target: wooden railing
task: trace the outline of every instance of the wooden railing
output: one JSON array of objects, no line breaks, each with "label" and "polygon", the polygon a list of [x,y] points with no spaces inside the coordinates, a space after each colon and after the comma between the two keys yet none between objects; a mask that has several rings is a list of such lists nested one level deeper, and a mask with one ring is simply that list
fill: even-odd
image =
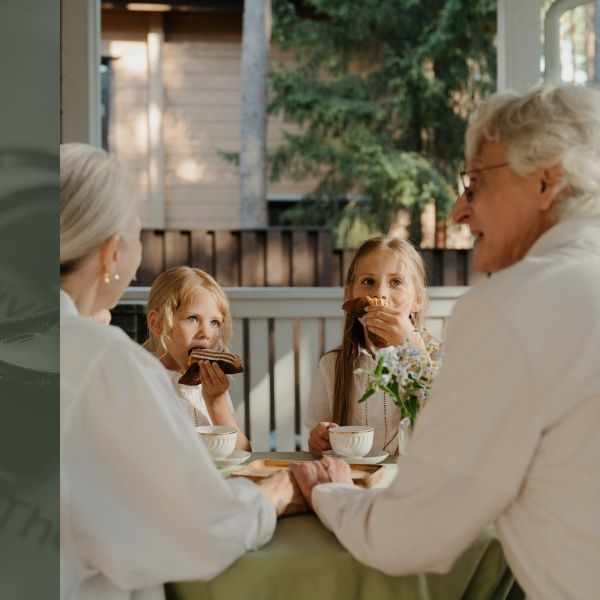
[{"label": "wooden railing", "polygon": [[[231,303],[234,331],[232,350],[242,357],[245,367],[243,374],[233,376],[230,391],[238,420],[251,440],[254,450],[292,451],[299,448],[306,449],[307,432],[302,424],[306,410],[315,369],[321,356],[340,343],[343,319],[341,308],[343,292],[342,288],[230,288],[225,290]],[[148,292],[148,287],[128,288],[119,306],[113,311],[113,323],[122,326],[137,342],[145,339],[144,310]],[[443,340],[446,322],[457,299],[466,291],[466,287],[433,287],[428,289],[429,297],[426,326],[433,335]],[[133,329],[127,325],[135,322]]]},{"label": "wooden railing", "polygon": [[[331,229],[270,228],[265,230],[230,230],[223,231],[185,230],[146,230],[142,231],[143,258],[138,274],[137,286],[149,286],[159,274],[170,267],[184,264],[200,268],[211,274],[222,286],[285,286],[289,287],[308,286],[343,286],[345,272],[354,253],[354,249],[335,249]],[[451,285],[470,285],[475,279],[471,267],[470,250],[437,249],[420,249],[427,268],[429,286]]]}]

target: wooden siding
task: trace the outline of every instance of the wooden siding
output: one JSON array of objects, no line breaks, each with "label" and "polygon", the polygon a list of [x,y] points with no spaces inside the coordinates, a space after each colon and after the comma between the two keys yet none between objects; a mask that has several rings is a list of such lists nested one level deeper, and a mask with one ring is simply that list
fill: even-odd
[{"label": "wooden siding", "polygon": [[[165,192],[165,226],[170,229],[234,229],[239,227],[239,206],[240,198],[238,169],[219,156],[219,151],[238,152],[240,145],[240,106],[241,20],[235,15],[174,15],[165,16],[162,76],[164,87],[163,132]],[[104,9],[102,29],[103,54],[118,57],[113,63],[113,101],[109,128],[110,150],[120,158],[133,175],[142,199],[142,223],[149,226],[148,179],[148,70],[146,37],[150,18],[144,14]],[[269,186],[268,195],[303,195],[313,187],[313,181],[283,181]],[[268,146],[273,147],[283,140],[283,129],[290,129],[278,118],[270,118],[268,126]],[[275,65],[290,59],[273,49],[271,60]]]}]

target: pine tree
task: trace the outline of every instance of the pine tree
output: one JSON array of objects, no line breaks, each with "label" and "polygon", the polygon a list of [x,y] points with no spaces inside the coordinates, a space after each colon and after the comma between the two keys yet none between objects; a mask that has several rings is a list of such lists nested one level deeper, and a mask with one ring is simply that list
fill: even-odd
[{"label": "pine tree", "polygon": [[[468,115],[477,99],[494,89],[496,0],[304,0],[301,4],[287,0],[273,0],[272,42],[295,53],[296,63],[292,68],[281,65],[270,73],[269,112],[282,115],[297,133],[287,132],[284,143],[270,153],[271,180],[287,175],[299,179],[316,176],[318,184],[311,194],[285,215],[289,223],[337,226],[341,242],[356,222],[362,222],[371,233],[386,231],[400,207],[409,208],[416,218],[425,203],[434,198],[438,218],[446,218],[456,195],[456,177],[463,159],[463,143]],[[412,240],[419,242],[416,229]]]}]

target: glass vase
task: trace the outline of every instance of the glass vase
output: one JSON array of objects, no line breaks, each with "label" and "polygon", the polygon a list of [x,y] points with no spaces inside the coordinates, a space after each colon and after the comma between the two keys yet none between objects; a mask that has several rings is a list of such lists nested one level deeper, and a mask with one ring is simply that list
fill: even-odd
[{"label": "glass vase", "polygon": [[412,433],[412,429],[411,425],[410,418],[406,417],[400,421],[398,431],[398,455],[404,455],[408,450],[410,440]]}]

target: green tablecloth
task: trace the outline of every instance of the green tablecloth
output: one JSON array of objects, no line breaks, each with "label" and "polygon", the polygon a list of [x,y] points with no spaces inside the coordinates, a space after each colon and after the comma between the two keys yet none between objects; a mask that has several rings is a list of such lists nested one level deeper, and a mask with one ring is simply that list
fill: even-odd
[{"label": "green tablecloth", "polygon": [[[325,529],[313,513],[280,519],[272,540],[261,549],[244,555],[220,575],[210,581],[180,582],[166,586],[168,600],[337,600],[383,600],[392,599],[421,600],[486,599],[501,600],[520,597],[492,527],[487,528],[457,561],[450,572],[444,575],[425,574],[397,577],[391,577],[358,562],[341,545],[332,533]],[[304,453],[254,453],[251,459],[268,458],[307,460],[313,457]],[[388,460],[386,475],[380,485],[387,485],[394,475],[396,466]],[[226,469],[225,476],[233,469]]]}]

